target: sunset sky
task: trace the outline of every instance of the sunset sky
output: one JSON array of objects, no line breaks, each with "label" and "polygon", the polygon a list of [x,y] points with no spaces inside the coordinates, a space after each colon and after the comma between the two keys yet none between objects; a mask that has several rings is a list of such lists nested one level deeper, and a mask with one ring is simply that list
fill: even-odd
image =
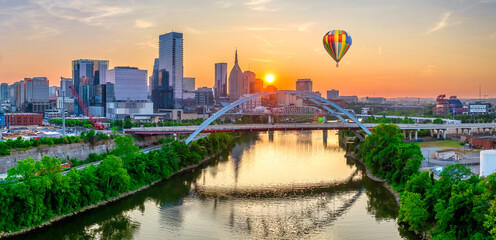
[{"label": "sunset sky", "polygon": [[[441,1],[423,0],[409,1],[387,0],[332,1],[328,0],[211,0],[72,0],[0,0],[0,82],[13,83],[26,77],[45,76],[50,79],[50,85],[58,85],[60,76],[71,77],[71,61],[77,59],[102,59],[110,61],[110,66],[134,66],[151,71],[154,59],[158,56],[158,35],[172,31],[184,32],[184,76],[196,78],[196,87],[214,86],[214,63],[227,61],[229,71],[234,63],[234,52],[237,46],[241,70],[253,70],[260,79],[267,74],[275,75],[274,84],[280,89],[294,89],[297,78],[312,78],[315,90],[324,92],[333,88],[339,89],[341,95],[400,97],[405,96],[434,97],[441,93],[463,97],[478,97],[481,84],[483,96],[496,97],[496,0],[468,1]],[[333,29],[344,29],[353,37],[353,44],[338,68],[322,46],[322,35]]]}]

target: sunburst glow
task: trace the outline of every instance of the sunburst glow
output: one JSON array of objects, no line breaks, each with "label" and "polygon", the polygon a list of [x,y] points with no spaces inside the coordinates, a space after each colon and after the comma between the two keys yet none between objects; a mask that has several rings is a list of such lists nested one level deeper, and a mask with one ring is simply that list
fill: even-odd
[{"label": "sunburst glow", "polygon": [[273,75],[271,74],[267,74],[265,77],[265,81],[268,83],[272,83],[274,80],[275,79]]}]

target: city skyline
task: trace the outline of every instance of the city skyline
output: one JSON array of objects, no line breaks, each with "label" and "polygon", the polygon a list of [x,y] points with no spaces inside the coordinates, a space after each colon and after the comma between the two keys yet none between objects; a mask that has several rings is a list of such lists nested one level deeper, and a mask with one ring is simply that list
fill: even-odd
[{"label": "city skyline", "polygon": [[[60,76],[71,77],[71,61],[78,59],[109,59],[109,69],[118,66],[134,66],[152,73],[154,59],[158,57],[159,35],[172,31],[184,33],[184,76],[196,77],[198,86],[214,87],[214,62],[234,62],[233,52],[237,46],[241,69],[249,70],[261,77],[272,73],[276,79],[274,85],[281,89],[295,89],[295,80],[301,78],[311,78],[314,84],[314,90],[323,93],[331,89],[339,89],[344,95],[396,97],[408,96],[434,97],[441,93],[463,97],[478,97],[480,84],[483,96],[496,97],[496,69],[492,66],[496,59],[496,33],[495,20],[496,1],[469,2],[443,1],[433,3],[426,1],[399,3],[395,1],[330,3],[323,1],[306,2],[267,0],[201,2],[196,1],[157,3],[149,1],[93,1],[85,4],[81,1],[72,1],[66,5],[56,1],[35,1],[3,2],[0,12],[0,82],[15,83],[29,76],[47,76],[51,86],[58,85]],[[353,45],[338,68],[322,46],[322,37],[327,31],[337,28],[346,29],[353,38]]]}]

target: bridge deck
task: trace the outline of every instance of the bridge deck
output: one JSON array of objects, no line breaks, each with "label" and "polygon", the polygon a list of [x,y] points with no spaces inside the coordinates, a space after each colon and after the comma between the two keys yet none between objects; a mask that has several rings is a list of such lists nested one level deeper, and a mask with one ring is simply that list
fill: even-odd
[{"label": "bridge deck", "polygon": [[[241,124],[219,125],[215,125],[207,126],[202,132],[206,133],[221,132],[245,132],[268,131],[278,131],[301,130],[359,130],[360,128],[356,123],[329,123],[325,124],[319,123],[311,123],[309,124]],[[496,123],[468,123],[466,124],[396,124],[403,130],[437,129],[475,129],[480,128],[493,129],[496,127]],[[175,126],[173,127],[157,127],[137,128],[133,128],[125,130],[126,134],[149,135],[183,133],[185,134],[194,132],[199,126]],[[363,124],[370,130],[379,124]]]}]

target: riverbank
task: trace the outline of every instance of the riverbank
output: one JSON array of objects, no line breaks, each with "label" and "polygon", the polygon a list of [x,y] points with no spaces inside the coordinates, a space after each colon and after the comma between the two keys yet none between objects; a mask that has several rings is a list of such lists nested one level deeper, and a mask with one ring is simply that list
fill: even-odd
[{"label": "riverbank", "polygon": [[[221,154],[226,150],[230,150],[227,147],[224,151],[220,151],[216,153],[209,156],[203,158],[200,162],[184,167],[177,171],[172,173],[166,178],[160,179],[153,182],[145,186],[143,186],[135,190],[129,191],[108,199],[89,206],[84,207],[77,211],[67,214],[59,216],[54,217],[49,220],[44,222],[39,225],[27,228],[14,232],[4,233],[6,232],[0,233],[0,239],[21,235],[34,230],[43,228],[51,225],[57,222],[62,220],[82,213],[88,211],[104,206],[116,201],[120,200],[144,190],[147,189],[156,184],[169,179],[174,176],[188,172],[197,168],[207,163]],[[239,138],[239,136],[233,136],[232,140]]]},{"label": "riverbank", "polygon": [[345,156],[345,157],[353,159],[359,162],[364,166],[367,177],[374,181],[381,183],[383,187],[384,187],[393,195],[398,206],[399,207],[401,207],[400,195],[399,194],[396,190],[394,190],[390,184],[384,179],[378,177],[372,174],[365,164],[362,160],[362,159],[355,157],[354,154],[350,153],[346,153]]}]

